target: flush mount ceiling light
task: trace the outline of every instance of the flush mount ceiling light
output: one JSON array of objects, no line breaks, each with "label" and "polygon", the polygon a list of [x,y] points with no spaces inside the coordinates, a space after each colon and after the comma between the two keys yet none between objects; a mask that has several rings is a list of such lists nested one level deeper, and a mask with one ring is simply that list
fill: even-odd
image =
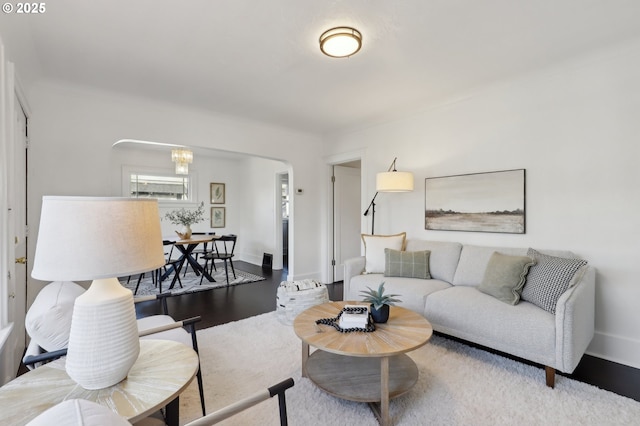
[{"label": "flush mount ceiling light", "polygon": [[336,27],[323,32],[319,40],[321,50],[325,55],[336,58],[342,58],[351,56],[359,51],[362,45],[362,34],[357,30],[350,27]]}]

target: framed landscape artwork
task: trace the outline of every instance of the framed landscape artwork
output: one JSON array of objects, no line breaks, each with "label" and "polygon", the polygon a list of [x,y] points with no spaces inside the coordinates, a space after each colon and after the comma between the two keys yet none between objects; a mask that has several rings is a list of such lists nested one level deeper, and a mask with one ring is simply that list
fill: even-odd
[{"label": "framed landscape artwork", "polygon": [[425,178],[425,230],[468,231],[525,234],[525,169],[503,171],[439,177]]},{"label": "framed landscape artwork", "polygon": [[211,204],[225,204],[225,183],[210,183],[210,192]]},{"label": "framed landscape artwork", "polygon": [[210,228],[225,228],[225,207],[211,207],[211,219]]}]

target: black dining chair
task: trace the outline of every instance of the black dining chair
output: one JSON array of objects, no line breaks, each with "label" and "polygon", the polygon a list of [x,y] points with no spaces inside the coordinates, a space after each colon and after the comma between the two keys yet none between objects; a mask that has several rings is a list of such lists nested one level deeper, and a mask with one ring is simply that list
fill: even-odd
[{"label": "black dining chair", "polygon": [[[209,261],[211,261],[210,271],[211,270],[215,269],[215,260],[224,261],[225,272],[228,286],[229,284],[228,264],[230,264],[234,278],[236,278],[235,269],[233,263],[234,252],[237,239],[237,235],[233,234],[228,235],[224,235],[214,241],[213,244],[214,249],[213,251],[202,256],[205,260],[204,268],[208,268]],[[201,276],[200,285],[202,284],[203,276]]]},{"label": "black dining chair", "polygon": [[[176,278],[181,288],[183,287],[179,276],[180,268],[180,258],[172,258],[173,250],[175,242],[170,240],[163,240],[163,247],[165,247],[165,265],[157,269],[152,272],[152,280],[156,287],[159,287],[159,293],[162,293],[162,277],[168,270],[168,268],[172,267]],[[136,295],[142,278],[145,276],[143,272],[139,277],[133,294]],[[167,245],[171,247],[170,248],[167,253],[166,249]]]},{"label": "black dining chair", "polygon": [[[201,247],[197,247],[192,251],[192,255],[197,262],[199,257],[211,252],[215,249],[208,244],[213,242],[203,242]],[[215,232],[192,232],[192,236],[195,235],[214,235],[215,237]],[[189,268],[188,261],[185,265],[183,276],[185,276]]]}]

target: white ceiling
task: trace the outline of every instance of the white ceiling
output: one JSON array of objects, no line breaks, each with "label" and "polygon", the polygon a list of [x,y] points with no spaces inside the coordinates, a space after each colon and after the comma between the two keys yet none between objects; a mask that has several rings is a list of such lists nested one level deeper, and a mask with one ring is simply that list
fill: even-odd
[{"label": "white ceiling", "polygon": [[[21,43],[36,52],[38,72],[33,77],[44,77],[198,107],[316,133],[329,133],[385,120],[412,109],[438,102],[473,89],[578,56],[592,50],[640,37],[640,0],[216,0],[57,0],[46,3],[47,11],[40,16],[2,15],[0,23],[21,36]],[[352,25],[363,33],[363,46],[359,54],[345,60],[322,56],[317,39],[324,30],[337,25]]]}]

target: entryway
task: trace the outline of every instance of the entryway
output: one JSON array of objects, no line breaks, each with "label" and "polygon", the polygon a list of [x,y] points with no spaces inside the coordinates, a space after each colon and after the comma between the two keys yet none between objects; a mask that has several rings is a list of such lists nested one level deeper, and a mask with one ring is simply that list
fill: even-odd
[{"label": "entryway", "polygon": [[361,252],[361,194],[361,160],[357,159],[332,165],[332,179],[331,192],[333,212],[332,217],[332,254],[331,259],[332,282],[342,281],[344,277],[344,260],[359,256]]}]

